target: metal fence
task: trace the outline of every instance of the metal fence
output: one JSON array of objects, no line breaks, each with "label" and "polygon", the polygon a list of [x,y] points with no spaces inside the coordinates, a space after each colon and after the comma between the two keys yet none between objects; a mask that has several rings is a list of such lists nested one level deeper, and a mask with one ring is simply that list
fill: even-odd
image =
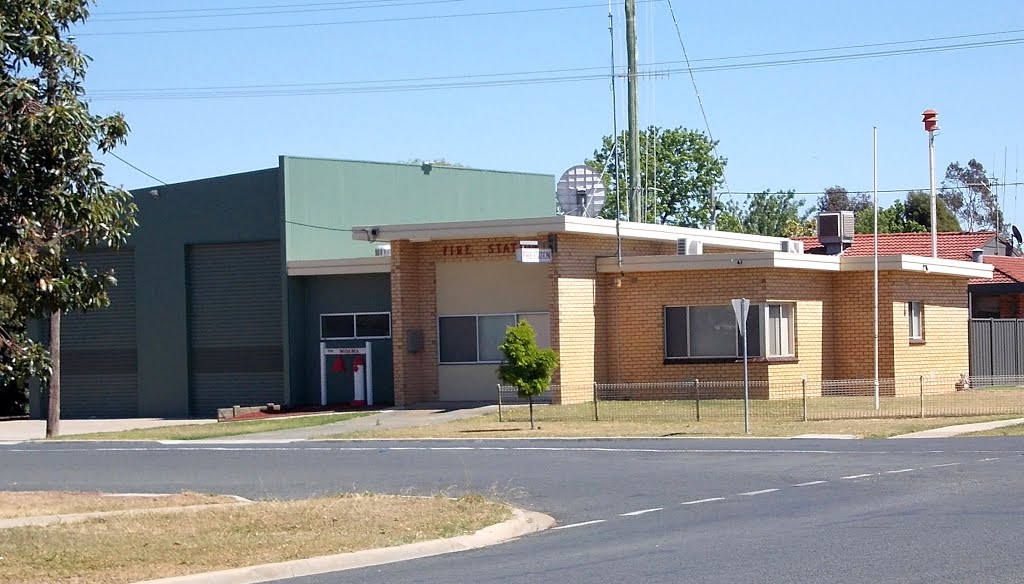
[{"label": "metal fence", "polygon": [[[876,393],[874,379],[774,382],[750,381],[750,419],[781,422],[852,419],[950,417],[1024,414],[1024,376],[970,376],[923,375],[909,377],[880,379]],[[541,421],[619,421],[642,422],[734,421],[744,419],[743,381],[709,381],[693,380],[679,382],[572,385],[552,386],[540,396],[534,398],[535,419]],[[499,421],[528,421],[527,399],[520,396],[514,387],[497,386]]]},{"label": "metal fence", "polygon": [[970,367],[972,376],[995,376],[1024,375],[1024,319],[972,319],[969,326],[970,354]]}]

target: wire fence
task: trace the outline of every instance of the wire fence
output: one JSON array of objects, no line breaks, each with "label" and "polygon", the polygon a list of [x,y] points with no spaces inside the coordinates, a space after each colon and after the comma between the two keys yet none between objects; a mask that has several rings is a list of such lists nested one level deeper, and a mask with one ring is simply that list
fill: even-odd
[{"label": "wire fence", "polygon": [[[880,379],[877,388],[873,379],[823,380],[800,380],[785,382],[750,381],[750,419],[781,422],[894,418],[955,417],[1024,414],[1024,376],[995,376],[979,377],[935,375]],[[533,400],[535,419],[541,421],[617,421],[640,422],[727,421],[742,420],[744,416],[744,385],[742,381],[713,381],[692,380],[679,382],[570,385],[553,386]],[[499,421],[528,421],[527,400],[513,387],[498,385],[497,392]]]}]

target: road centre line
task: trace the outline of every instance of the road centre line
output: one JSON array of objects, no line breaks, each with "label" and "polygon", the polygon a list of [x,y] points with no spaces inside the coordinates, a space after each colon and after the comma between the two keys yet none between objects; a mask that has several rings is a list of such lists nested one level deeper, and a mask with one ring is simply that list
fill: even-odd
[{"label": "road centre line", "polygon": [[725,499],[724,497],[714,497],[710,498],[707,498],[696,500],[689,501],[681,503],[681,505],[693,505],[705,503],[710,502],[721,501]]},{"label": "road centre line", "polygon": [[885,474],[896,474],[915,471],[917,469],[911,468],[906,468],[902,469],[885,471],[884,470]]},{"label": "road centre line", "polygon": [[632,516],[637,516],[649,513],[660,511],[665,508],[653,508],[624,513],[622,513],[619,515],[625,517]]},{"label": "road centre line", "polygon": [[766,489],[754,491],[739,493],[738,496],[753,496],[775,492],[780,490],[777,488],[769,488],[771,489]]},{"label": "road centre line", "polygon": [[948,463],[932,465],[931,464],[929,468],[938,468],[954,466],[960,465],[960,463],[958,462],[950,462],[952,463]]},{"label": "road centre line", "polygon": [[599,520],[594,520],[554,527],[553,530],[559,530],[579,527],[597,524],[607,521],[603,519],[597,519]]},{"label": "road centre line", "polygon": [[792,487],[802,487],[822,484],[826,484],[829,482],[825,480],[814,480],[816,481],[811,481],[792,485]]},{"label": "road centre line", "polygon": [[860,474],[845,476],[841,477],[841,480],[849,480],[874,476],[875,473],[863,473],[865,474]]},{"label": "road centre line", "polygon": [[978,462],[984,462],[998,460],[1002,457],[990,457],[988,458],[984,458],[979,460]]}]

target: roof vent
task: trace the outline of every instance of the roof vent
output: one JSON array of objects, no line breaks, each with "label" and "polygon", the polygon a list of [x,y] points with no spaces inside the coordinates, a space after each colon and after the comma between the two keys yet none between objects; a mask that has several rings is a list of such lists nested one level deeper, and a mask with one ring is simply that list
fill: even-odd
[{"label": "roof vent", "polygon": [[971,250],[972,261],[976,263],[982,263],[985,261],[983,260],[984,250],[979,248],[978,248]]},{"label": "roof vent", "polygon": [[382,256],[391,256],[391,247],[388,243],[384,245],[380,245],[375,248],[375,256],[381,257]]},{"label": "roof vent", "polygon": [[677,255],[699,255],[703,254],[703,241],[693,239],[681,238],[677,240]]},{"label": "roof vent", "polygon": [[840,211],[820,213],[817,220],[818,236],[819,241],[824,245],[829,255],[837,255],[854,242],[855,219],[853,211]]}]

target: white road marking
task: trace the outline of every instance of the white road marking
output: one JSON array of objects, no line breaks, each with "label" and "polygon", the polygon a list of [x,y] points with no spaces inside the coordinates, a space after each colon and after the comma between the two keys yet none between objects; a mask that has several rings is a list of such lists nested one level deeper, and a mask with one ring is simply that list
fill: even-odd
[{"label": "white road marking", "polygon": [[21,441],[0,441],[0,445],[4,446],[21,444]]},{"label": "white road marking", "polygon": [[692,505],[705,503],[710,502],[721,501],[725,499],[724,497],[715,497],[711,498],[708,498],[690,501],[684,502],[680,505]]},{"label": "white road marking", "polygon": [[663,510],[665,508],[651,508],[647,509],[641,510],[625,513],[619,515],[625,517],[630,516],[637,516],[649,513]]},{"label": "white road marking", "polygon": [[841,480],[849,480],[874,476],[874,473],[863,473],[865,474],[860,474],[845,476],[841,477]]},{"label": "white road marking", "polygon": [[597,519],[599,520],[594,520],[566,525],[562,526],[554,527],[553,530],[557,530],[566,529],[585,526],[597,524],[607,521],[603,519]]},{"label": "white road marking", "polygon": [[979,462],[984,462],[998,460],[1002,457],[992,457],[988,458],[980,459]]},{"label": "white road marking", "polygon": [[885,474],[896,474],[915,471],[917,469],[911,468],[906,468],[902,469],[885,471],[884,470]]},{"label": "white road marking", "polygon": [[815,480],[817,481],[812,481],[791,485],[794,487],[800,487],[816,485],[825,484],[829,481],[821,480]]},{"label": "white road marking", "polygon": [[473,447],[430,447],[429,450],[442,451],[447,451],[452,450],[457,451],[472,450],[477,449]]},{"label": "white road marking", "polygon": [[960,464],[959,462],[952,462],[950,463],[931,465],[930,468],[940,468],[945,467],[956,466]]},{"label": "white road marking", "polygon": [[774,488],[766,489],[748,492],[740,493],[739,492],[738,496],[754,496],[762,494],[765,494],[778,491],[780,489]]}]

